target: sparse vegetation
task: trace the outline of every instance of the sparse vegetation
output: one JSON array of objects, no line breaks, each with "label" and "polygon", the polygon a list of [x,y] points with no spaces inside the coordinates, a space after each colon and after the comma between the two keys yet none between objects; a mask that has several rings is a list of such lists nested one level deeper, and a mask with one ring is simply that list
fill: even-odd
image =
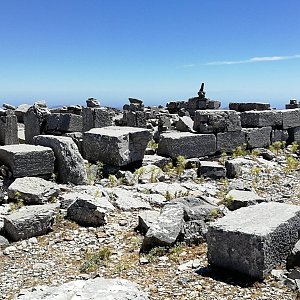
[{"label": "sparse vegetation", "polygon": [[100,248],[98,251],[92,252],[87,252],[85,256],[85,262],[81,265],[80,270],[82,272],[86,273],[90,273],[96,271],[98,267],[104,264],[108,260],[112,253],[112,251],[111,249],[107,247],[102,247],[104,248]]},{"label": "sparse vegetation", "polygon": [[246,144],[242,145],[244,146],[239,146],[234,149],[232,155],[234,158],[242,156],[247,156],[245,155],[249,154],[249,151],[246,150]]},{"label": "sparse vegetation", "polygon": [[278,156],[281,152],[282,152],[286,145],[286,142],[284,141],[277,141],[273,143],[269,146],[269,150],[270,150]]},{"label": "sparse vegetation", "polygon": [[154,150],[158,148],[158,145],[153,139],[149,141],[147,147],[147,148],[154,149]]},{"label": "sparse vegetation", "polygon": [[111,187],[116,187],[118,184],[118,180],[115,175],[110,174],[108,178],[110,188]]}]

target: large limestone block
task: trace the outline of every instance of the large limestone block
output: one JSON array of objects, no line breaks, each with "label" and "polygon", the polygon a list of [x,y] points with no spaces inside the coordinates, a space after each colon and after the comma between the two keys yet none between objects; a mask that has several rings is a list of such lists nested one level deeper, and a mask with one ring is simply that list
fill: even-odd
[{"label": "large limestone block", "polygon": [[19,145],[8,145],[0,147],[0,162],[10,168],[13,175],[13,177],[21,177],[30,176],[45,175],[52,174],[54,170],[54,154],[51,148],[47,147],[30,145],[26,144],[21,144]]},{"label": "large limestone block", "polygon": [[241,122],[239,114],[235,111],[231,110],[199,110],[195,112],[194,125],[193,129],[200,133],[212,133],[232,131],[237,131],[241,130]]},{"label": "large limestone block", "polygon": [[5,116],[0,116],[0,144],[3,145],[19,144],[18,135],[18,129],[17,116],[12,113],[7,113],[7,115]]},{"label": "large limestone block", "polygon": [[208,248],[208,259],[210,264],[240,272],[255,278],[263,279],[275,267],[283,262],[289,255],[298,239],[298,232],[300,228],[300,207],[281,203],[272,202],[268,203],[263,203],[252,206],[241,208],[231,213],[211,224],[208,230],[207,238]]},{"label": "large limestone block", "polygon": [[295,109],[281,110],[283,121],[282,127],[283,129],[287,129],[300,126],[300,109],[299,108]]},{"label": "large limestone block", "polygon": [[8,216],[4,216],[4,231],[10,240],[15,241],[26,239],[35,236],[46,234],[51,228],[54,221],[55,209],[59,206],[56,204],[46,204],[44,205],[35,205],[24,207],[18,211]]},{"label": "large limestone block", "polygon": [[243,102],[239,103],[233,102],[234,103],[229,103],[229,109],[239,111],[239,112],[250,111],[254,110],[257,111],[267,110],[270,109],[270,104],[266,103],[254,102]]},{"label": "large limestone block", "polygon": [[118,166],[123,166],[138,161],[143,161],[144,153],[148,143],[152,136],[150,130],[132,127],[126,127],[108,126],[110,127],[94,128],[84,133],[83,138],[83,146],[85,158],[90,161],[102,161],[103,163]]},{"label": "large limestone block", "polygon": [[107,108],[93,107],[88,107],[83,109],[81,113],[83,120],[83,130],[84,132],[89,130],[93,128],[100,128],[104,127],[111,126],[113,122],[112,119],[112,114]]},{"label": "large limestone block", "polygon": [[267,147],[270,145],[271,141],[271,136],[272,128],[270,127],[264,127],[260,128],[246,128],[241,131],[246,132],[246,136],[247,148],[251,149],[254,148],[260,148]]},{"label": "large limestone block", "polygon": [[216,151],[216,138],[214,134],[198,134],[179,132],[170,132],[162,134],[161,133],[161,137],[157,151],[158,155],[170,157],[175,159],[180,155],[184,156],[185,158],[200,157],[209,155],[213,155]]},{"label": "large limestone block", "polygon": [[27,204],[43,204],[49,201],[58,196],[60,189],[57,184],[38,177],[25,177],[21,178],[18,178],[9,186],[8,191],[8,198],[15,200],[23,200]]},{"label": "large limestone block", "polygon": [[87,182],[87,176],[84,161],[79,151],[77,146],[71,137],[66,137],[62,136],[42,135],[34,137],[34,144],[49,147],[53,150],[56,160],[56,168],[58,172],[58,179],[63,183],[86,184]]},{"label": "large limestone block", "polygon": [[46,131],[49,132],[78,132],[82,131],[82,116],[77,115],[69,113],[53,113],[47,116]]},{"label": "large limestone block", "polygon": [[230,152],[232,151],[239,146],[243,146],[246,142],[246,133],[243,131],[235,131],[231,132],[217,133],[217,151],[224,152]]},{"label": "large limestone block", "polygon": [[242,127],[264,127],[268,126],[277,127],[281,127],[282,125],[282,115],[281,111],[271,110],[266,110],[264,111],[251,111],[243,112],[240,114]]},{"label": "large limestone block", "polygon": [[137,284],[136,284],[124,279],[107,279],[98,277],[93,279],[85,280],[78,280],[65,283],[59,286],[37,286],[17,296],[16,300],[37,300],[41,299],[46,300],[122,300],[149,300],[147,293],[141,291]]}]

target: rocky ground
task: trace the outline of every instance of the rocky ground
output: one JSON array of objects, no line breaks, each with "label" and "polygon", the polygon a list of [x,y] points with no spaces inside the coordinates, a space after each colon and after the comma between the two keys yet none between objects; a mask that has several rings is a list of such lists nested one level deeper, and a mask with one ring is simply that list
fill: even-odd
[{"label": "rocky ground", "polygon": [[[150,299],[274,299],[296,299],[295,285],[278,281],[274,273],[262,282],[249,280],[233,273],[210,269],[207,262],[207,247],[205,243],[191,246],[180,243],[169,249],[155,248],[147,254],[140,254],[139,250],[143,239],[142,235],[136,231],[139,209],[128,208],[124,202],[117,204],[120,209],[110,213],[106,225],[102,227],[82,227],[64,218],[65,210],[59,210],[52,232],[43,236],[13,243],[2,250],[0,258],[0,299],[13,299],[21,290],[42,284],[55,285],[77,279],[85,279],[97,276],[111,278],[121,277],[137,283],[145,291],[149,293]],[[106,179],[101,182],[110,196],[115,192],[129,196],[142,194],[143,198],[153,208],[159,210],[165,201],[171,201],[178,189],[177,195],[204,195],[216,203],[226,203],[227,192],[232,189],[252,189],[268,201],[278,201],[299,205],[300,195],[299,158],[292,148],[275,154],[273,160],[266,160],[256,154],[236,153],[242,160],[241,173],[237,178],[216,180],[200,178],[193,180],[185,173],[181,175],[181,179],[167,176],[165,183],[170,187],[169,194],[166,194],[166,184],[159,182],[140,183],[132,186],[122,185],[111,187],[116,184]],[[224,155],[218,159],[223,163],[230,158]]]}]

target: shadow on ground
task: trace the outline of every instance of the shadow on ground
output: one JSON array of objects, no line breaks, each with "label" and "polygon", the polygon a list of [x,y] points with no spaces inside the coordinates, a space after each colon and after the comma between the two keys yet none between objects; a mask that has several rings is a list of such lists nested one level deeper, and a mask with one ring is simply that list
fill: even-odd
[{"label": "shadow on ground", "polygon": [[239,273],[235,271],[231,271],[213,266],[206,266],[208,267],[203,267],[197,270],[196,271],[197,274],[202,276],[211,278],[215,280],[223,282],[227,284],[243,287],[251,287],[257,285],[261,283],[258,279],[250,277],[244,274]]}]

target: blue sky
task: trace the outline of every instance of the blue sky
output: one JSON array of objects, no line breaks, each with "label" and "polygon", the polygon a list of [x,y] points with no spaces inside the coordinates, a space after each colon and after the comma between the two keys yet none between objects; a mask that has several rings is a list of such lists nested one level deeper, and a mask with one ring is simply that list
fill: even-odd
[{"label": "blue sky", "polygon": [[229,101],[259,101],[270,102],[275,106],[281,106],[292,98],[300,99],[300,0],[277,1],[267,0],[101,0],[0,0],[0,102],[7,102],[15,104],[30,103],[43,98],[51,105],[66,104],[84,104],[87,97],[94,97],[100,100],[103,105],[120,106],[127,102],[128,97],[136,97],[144,100],[145,104],[164,104],[168,101],[188,98],[196,95],[202,80],[206,83],[207,96],[212,99],[220,99],[225,107]]}]

